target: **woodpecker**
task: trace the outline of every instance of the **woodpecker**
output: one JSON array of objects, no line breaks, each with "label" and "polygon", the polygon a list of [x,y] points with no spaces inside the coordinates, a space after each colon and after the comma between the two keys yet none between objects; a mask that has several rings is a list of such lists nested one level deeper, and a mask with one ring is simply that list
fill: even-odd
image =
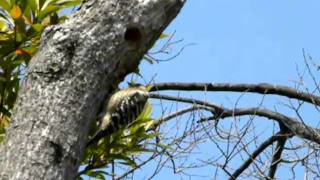
[{"label": "woodpecker", "polygon": [[106,113],[102,118],[98,132],[90,139],[86,146],[88,146],[99,141],[102,137],[110,135],[118,130],[127,126],[139,116],[143,110],[146,103],[148,99],[148,92],[144,85],[138,85],[135,87],[130,87],[119,91],[113,94],[110,98],[106,108]]}]

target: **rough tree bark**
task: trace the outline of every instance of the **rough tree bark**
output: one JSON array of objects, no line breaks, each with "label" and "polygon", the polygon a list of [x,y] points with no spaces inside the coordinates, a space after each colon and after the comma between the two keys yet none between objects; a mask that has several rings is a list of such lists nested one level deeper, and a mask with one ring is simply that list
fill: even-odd
[{"label": "rough tree bark", "polygon": [[96,117],[98,109],[104,99],[125,76],[136,69],[142,56],[153,44],[163,30],[178,13],[186,0],[97,0],[86,2],[79,11],[63,24],[47,28],[43,35],[39,51],[32,59],[26,73],[26,79],[22,85],[12,118],[12,122],[7,132],[6,142],[0,149],[0,179],[74,179],[84,150],[90,123]]}]

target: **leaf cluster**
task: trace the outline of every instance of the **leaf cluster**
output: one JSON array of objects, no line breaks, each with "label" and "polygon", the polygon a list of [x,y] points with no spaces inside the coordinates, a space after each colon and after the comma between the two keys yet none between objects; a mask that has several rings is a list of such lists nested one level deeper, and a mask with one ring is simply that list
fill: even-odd
[{"label": "leaf cluster", "polygon": [[[147,104],[142,112],[136,120],[131,123],[128,127],[120,130],[102,139],[96,144],[88,147],[86,150],[82,165],[86,166],[83,170],[78,173],[80,179],[81,175],[85,175],[99,179],[104,179],[105,175],[110,175],[105,171],[101,171],[101,168],[108,168],[109,164],[116,163],[134,168],[138,165],[135,160],[135,156],[144,153],[154,153],[156,150],[155,146],[165,147],[161,145],[152,142],[158,134],[153,131],[147,131],[152,127],[153,127],[156,121],[151,118],[152,108],[151,104]],[[95,129],[98,130],[97,126]]]},{"label": "leaf cluster", "polygon": [[42,32],[47,26],[57,24],[62,22],[68,17],[59,15],[59,12],[63,9],[73,7],[80,4],[82,0],[1,0],[0,3],[0,143],[3,142],[5,130],[10,121],[11,111],[15,102],[20,85],[20,81],[24,76],[24,72],[30,61],[32,56],[35,54],[38,49]]}]

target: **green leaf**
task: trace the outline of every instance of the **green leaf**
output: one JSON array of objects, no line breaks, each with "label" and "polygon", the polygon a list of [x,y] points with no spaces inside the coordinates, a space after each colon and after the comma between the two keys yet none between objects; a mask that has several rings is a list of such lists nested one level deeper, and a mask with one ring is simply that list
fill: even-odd
[{"label": "green leaf", "polygon": [[38,23],[42,22],[42,20],[51,14],[55,12],[56,12],[61,9],[61,7],[56,5],[49,5],[48,7],[43,10],[42,9],[37,17],[37,19]]},{"label": "green leaf", "polygon": [[7,105],[9,109],[12,109],[14,105],[15,101],[17,97],[19,86],[19,80],[20,79],[16,78],[12,80],[8,83],[7,87],[8,95],[7,95],[5,104]]},{"label": "green leaf", "polygon": [[3,143],[5,138],[5,134],[3,133],[4,134],[0,134],[0,144],[2,144]]},{"label": "green leaf", "polygon": [[19,44],[25,41],[27,37],[25,32],[23,32],[24,29],[20,29],[22,30],[22,32],[17,32],[16,35],[16,42]]},{"label": "green leaf", "polygon": [[59,0],[61,1],[53,0],[49,0],[44,3],[44,4],[41,8],[41,10],[37,18],[37,19],[39,23],[47,17],[53,13],[57,13],[58,11],[62,9],[67,8],[78,5],[83,1],[79,0]]},{"label": "green leaf", "polygon": [[5,116],[10,117],[11,116],[11,112],[7,109],[5,107],[1,107],[3,108],[0,108],[0,112],[4,114]]},{"label": "green leaf", "polygon": [[135,161],[128,157],[122,154],[109,154],[108,159],[113,160],[117,159],[118,160],[122,160],[126,162],[126,164],[132,167],[136,167],[137,165],[135,162]]},{"label": "green leaf", "polygon": [[152,105],[149,103],[147,103],[144,108],[142,112],[137,118],[137,120],[142,119],[146,119],[150,118],[150,117],[152,113]]},{"label": "green leaf", "polygon": [[152,85],[148,85],[146,88],[149,93],[151,89],[153,89],[154,86]]},{"label": "green leaf", "polygon": [[108,144],[107,148],[109,149],[116,148],[120,149],[121,148],[126,148],[127,146],[127,144],[122,143],[118,141],[114,141],[110,144]]},{"label": "green leaf", "polygon": [[27,0],[26,0],[17,0],[16,4],[19,6],[23,13],[25,10],[26,12],[28,5],[29,7],[28,2]]},{"label": "green leaf", "polygon": [[61,0],[57,2],[57,4],[62,6],[64,8],[72,7],[73,6],[80,5],[82,2],[82,0]]},{"label": "green leaf", "polygon": [[150,143],[150,145],[153,145],[161,148],[164,149],[171,151],[174,151],[174,149],[167,145],[159,143]]},{"label": "green leaf", "polygon": [[37,0],[38,2],[38,10],[42,9],[42,8],[44,5],[48,0]]},{"label": "green leaf", "polygon": [[38,5],[39,1],[37,0],[27,0],[28,2],[28,4],[32,12],[36,12],[38,9]]},{"label": "green leaf", "polygon": [[16,2],[16,0],[7,0],[11,6],[12,7]]},{"label": "green leaf", "polygon": [[54,4],[57,0],[42,0],[41,7],[40,6],[41,11],[48,7],[50,4]]},{"label": "green leaf", "polygon": [[20,18],[14,19],[15,27],[15,41],[19,44],[26,40],[27,36],[26,35],[26,28],[27,24],[26,26],[25,21],[22,17],[18,17]]},{"label": "green leaf", "polygon": [[52,13],[50,16],[50,24],[55,25],[53,24],[58,24],[59,22],[59,17],[57,13]]},{"label": "green leaf", "polygon": [[44,28],[45,27],[41,24],[38,23],[36,24],[31,25],[26,34],[27,34],[28,39],[30,39],[34,37],[40,38],[42,32]]},{"label": "green leaf", "polygon": [[164,33],[162,33],[159,38],[160,39],[164,39],[169,37],[170,36]]},{"label": "green leaf", "polygon": [[[5,41],[0,41],[0,56],[4,57],[3,56],[9,55],[9,53],[14,51],[15,49],[15,44],[13,40],[11,39],[9,39]],[[5,63],[2,60],[2,62],[0,61],[0,65],[2,68],[1,64]]]},{"label": "green leaf", "polygon": [[[10,29],[8,29],[6,24],[2,21],[0,19],[0,32],[4,32],[4,33],[6,32]],[[0,36],[0,41],[2,39]],[[3,34],[0,34],[1,37]],[[4,34],[4,35],[5,35],[6,34]]]},{"label": "green leaf", "polygon": [[3,114],[1,118],[3,119],[0,119],[0,134],[6,133],[5,132],[5,130],[8,126],[10,122],[10,118],[8,116],[4,115]]},{"label": "green leaf", "polygon": [[157,133],[152,133],[148,134],[144,136],[144,140],[152,139],[156,137],[157,135]]},{"label": "green leaf", "polygon": [[105,176],[104,178],[103,172],[102,174],[101,171],[87,171],[86,174],[87,175],[94,178],[102,180],[105,180]]},{"label": "green leaf", "polygon": [[61,23],[68,19],[68,16],[63,16],[59,15],[59,23]]},{"label": "green leaf", "polygon": [[17,60],[15,60],[11,62],[12,67],[16,67],[22,64],[25,60],[21,59]]},{"label": "green leaf", "polygon": [[157,151],[155,150],[144,148],[136,147],[138,148],[133,148],[129,149],[130,156],[131,155],[135,155],[145,153],[147,152],[152,153]]},{"label": "green leaf", "polygon": [[[1,49],[1,44],[4,44],[6,42],[10,42],[8,43],[13,42],[14,42],[14,37],[13,33],[9,32],[2,32],[4,33],[0,33],[0,47]],[[2,53],[1,51],[0,54]]]},{"label": "green leaf", "polygon": [[0,3],[0,7],[7,11],[10,11],[11,7],[8,1],[6,0],[1,0]]}]

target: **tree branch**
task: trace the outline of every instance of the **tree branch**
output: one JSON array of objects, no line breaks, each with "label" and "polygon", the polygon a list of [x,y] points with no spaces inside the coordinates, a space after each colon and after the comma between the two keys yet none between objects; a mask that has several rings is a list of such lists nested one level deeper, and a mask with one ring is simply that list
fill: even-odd
[{"label": "tree branch", "polygon": [[236,179],[242,172],[246,170],[259,154],[263,152],[266,148],[274,143],[274,142],[279,140],[282,139],[287,136],[279,132],[279,133],[275,134],[277,135],[272,136],[263,142],[249,157],[232,175],[229,179],[230,180]]},{"label": "tree branch", "polygon": [[229,110],[224,111],[220,118],[223,118],[236,116],[253,115],[259,116],[275,120],[281,124],[279,125],[284,125],[289,131],[295,135],[307,140],[309,140],[318,144],[320,144],[320,131],[318,128],[314,128],[306,125],[304,123],[298,122],[298,120],[294,118],[289,117],[277,112],[272,111],[267,109],[257,108],[241,108],[237,109]]},{"label": "tree branch", "polygon": [[287,137],[283,136],[281,138],[277,140],[277,144],[276,149],[273,155],[271,164],[269,169],[268,178],[272,180],[273,178],[274,180],[274,178],[277,168],[281,161],[281,156],[284,149],[285,143],[286,143]]},{"label": "tree branch", "polygon": [[169,121],[169,120],[184,114],[190,112],[195,111],[193,110],[198,110],[202,109],[211,111],[214,109],[210,108],[206,107],[208,106],[199,105],[195,104],[197,105],[193,105],[189,107],[184,108],[172,113],[162,117],[151,127],[147,130],[154,130],[160,125],[165,122]]},{"label": "tree branch", "polygon": [[155,94],[151,94],[150,97],[152,98],[170,100],[182,102],[189,103],[197,104],[207,106],[214,109],[211,111],[216,114],[212,117],[204,120],[214,120],[237,116],[254,115],[263,117],[277,121],[280,125],[280,126],[284,125],[288,130],[295,135],[307,140],[320,144],[320,131],[319,129],[308,126],[303,123],[299,122],[294,118],[289,117],[277,112],[272,111],[267,109],[255,108],[243,108],[229,109],[222,106],[215,105],[215,104],[202,101],[189,98],[176,97],[172,96]]},{"label": "tree branch", "polygon": [[151,93],[149,95],[150,98],[161,99],[175,101],[183,102],[188,103],[194,104],[201,105],[211,108],[212,111],[215,111],[215,113],[222,113],[225,109],[223,107],[216,104],[211,103],[198,100],[189,98],[178,97],[166,95],[163,95]]},{"label": "tree branch", "polygon": [[320,106],[320,97],[315,95],[300,91],[286,86],[278,85],[274,85],[265,83],[255,84],[242,84],[220,83],[181,83],[170,82],[166,83],[160,83],[152,84],[152,87],[151,91],[172,90],[198,91],[221,91],[228,92],[226,91],[237,92],[249,92],[263,94],[272,94],[300,100],[319,106]]}]

